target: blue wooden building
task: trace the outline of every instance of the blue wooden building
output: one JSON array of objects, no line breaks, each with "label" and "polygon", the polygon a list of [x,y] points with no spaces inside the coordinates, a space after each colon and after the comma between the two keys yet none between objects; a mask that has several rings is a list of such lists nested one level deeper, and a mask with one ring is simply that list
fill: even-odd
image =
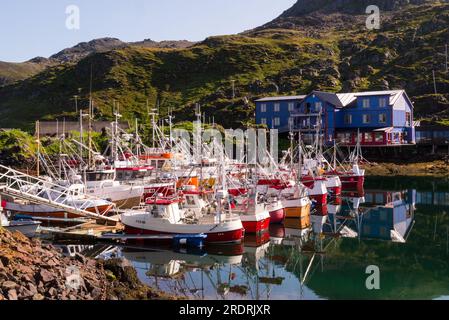
[{"label": "blue wooden building", "polygon": [[345,145],[356,145],[358,141],[364,146],[394,146],[415,144],[415,131],[413,117],[413,105],[405,91],[400,90],[382,91],[339,94],[315,91],[306,96],[278,97],[256,100],[256,124],[266,124],[270,129],[274,128],[282,132],[291,130],[301,132],[304,141],[312,143],[318,135],[325,144],[333,144],[334,140],[338,143]]},{"label": "blue wooden building", "polygon": [[299,108],[299,104],[303,101],[306,96],[302,95],[303,96],[293,96],[271,97],[256,100],[256,123],[266,125],[270,129],[277,129],[281,132],[288,132],[293,125],[293,120],[292,113]]}]

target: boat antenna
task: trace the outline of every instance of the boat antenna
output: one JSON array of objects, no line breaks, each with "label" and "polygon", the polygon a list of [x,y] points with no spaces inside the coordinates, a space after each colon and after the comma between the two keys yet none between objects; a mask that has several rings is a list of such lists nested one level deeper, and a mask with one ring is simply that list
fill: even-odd
[{"label": "boat antenna", "polygon": [[91,151],[92,147],[92,128],[93,108],[92,90],[93,74],[93,66],[91,63],[90,70],[90,76],[89,97],[89,105],[88,120],[88,124],[89,128],[88,129],[88,149],[89,147],[88,156],[88,166],[89,168],[92,164],[92,155]]},{"label": "boat antenna", "polygon": [[36,125],[37,146],[37,177],[41,176],[40,175],[40,155],[41,151],[40,136],[40,124],[39,120],[37,120],[35,125]]}]

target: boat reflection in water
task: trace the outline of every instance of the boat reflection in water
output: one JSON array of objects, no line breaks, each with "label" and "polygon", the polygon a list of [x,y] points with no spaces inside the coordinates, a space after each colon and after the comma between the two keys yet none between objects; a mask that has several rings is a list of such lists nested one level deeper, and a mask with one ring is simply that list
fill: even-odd
[{"label": "boat reflection in water", "polygon": [[[117,249],[116,255],[127,259],[135,266],[142,281],[163,291],[191,299],[227,299],[231,300],[250,299],[369,299],[436,298],[449,295],[449,288],[440,284],[449,282],[449,218],[445,213],[449,207],[449,198],[441,194],[397,188],[370,189],[344,192],[340,197],[329,200],[326,206],[315,207],[310,216],[299,219],[286,219],[284,224],[271,225],[268,232],[246,236],[242,244],[226,246],[210,246],[198,251],[173,251],[169,248],[156,248],[126,247]],[[367,291],[365,286],[367,265],[377,265],[382,271],[382,290]],[[409,271],[416,267],[419,272],[404,272],[404,265]]]}]

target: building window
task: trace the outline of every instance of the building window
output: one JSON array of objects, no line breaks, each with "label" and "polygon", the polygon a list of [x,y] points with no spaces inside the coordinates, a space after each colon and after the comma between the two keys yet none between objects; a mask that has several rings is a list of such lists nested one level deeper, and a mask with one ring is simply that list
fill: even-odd
[{"label": "building window", "polygon": [[262,125],[266,125],[267,123],[267,119],[265,118],[261,118],[260,122],[261,122]]},{"label": "building window", "polygon": [[280,103],[275,103],[274,106],[274,112],[279,112],[280,110]]},{"label": "building window", "polygon": [[363,108],[370,108],[370,99],[364,99],[362,100],[363,106]]},{"label": "building window", "polygon": [[346,114],[348,115],[345,115],[344,119],[344,123],[348,125],[351,124],[352,124],[352,115],[350,114]]},{"label": "building window", "polygon": [[261,104],[261,109],[260,109],[262,113],[268,112],[267,111],[267,105],[265,104]]},{"label": "building window", "polygon": [[384,112],[383,114],[379,114],[379,123],[386,123],[387,119],[387,116]]},{"label": "building window", "polygon": [[280,119],[281,118],[278,117],[274,118],[274,126],[280,126]]},{"label": "building window", "polygon": [[406,114],[406,126],[411,126],[411,114],[412,113],[408,112]]},{"label": "building window", "polygon": [[352,134],[350,133],[345,133],[344,136],[344,143],[352,143]]},{"label": "building window", "polygon": [[288,110],[289,112],[293,112],[294,110],[294,106],[296,105],[292,102],[290,103],[288,103]]},{"label": "building window", "polygon": [[311,111],[311,105],[310,103],[306,103],[305,108],[305,114],[309,114]]},{"label": "building window", "polygon": [[387,99],[385,98],[380,98],[379,101],[379,107],[384,108],[387,106]]},{"label": "building window", "polygon": [[378,143],[383,143],[384,141],[384,134],[382,133],[377,132],[375,135],[375,142]]},{"label": "building window", "polygon": [[316,102],[315,104],[315,108],[317,113],[321,113],[322,111],[322,102]]},{"label": "building window", "polygon": [[369,124],[371,121],[371,116],[368,114],[364,114],[363,117],[363,124]]},{"label": "building window", "polygon": [[373,134],[371,133],[364,133],[364,142],[367,143],[372,143],[374,141]]}]

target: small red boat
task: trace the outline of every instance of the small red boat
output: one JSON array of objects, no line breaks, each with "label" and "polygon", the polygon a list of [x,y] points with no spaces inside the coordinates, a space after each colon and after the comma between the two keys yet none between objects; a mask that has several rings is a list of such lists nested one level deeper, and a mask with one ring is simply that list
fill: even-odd
[{"label": "small red boat", "polygon": [[326,178],[320,177],[306,176],[302,177],[301,181],[308,189],[308,193],[310,197],[311,198],[316,201],[317,205],[323,205],[327,204],[327,200],[328,192],[326,185]]},{"label": "small red boat", "polygon": [[352,170],[347,172],[343,172],[337,171],[329,172],[328,175],[334,175],[339,177],[341,181],[343,190],[357,190],[361,188],[363,188],[365,176],[365,170],[360,169],[359,165],[358,164],[354,164]]},{"label": "small red boat", "polygon": [[284,221],[286,215],[285,213],[284,206],[281,200],[273,200],[268,204],[267,209],[269,211],[270,217],[270,224],[282,224]]},{"label": "small red boat", "polygon": [[239,214],[244,228],[246,233],[259,233],[269,228],[270,220],[270,215],[264,203],[258,203],[257,197],[258,197],[257,193],[254,193],[249,196],[245,197],[234,197],[236,203],[233,212]]}]

